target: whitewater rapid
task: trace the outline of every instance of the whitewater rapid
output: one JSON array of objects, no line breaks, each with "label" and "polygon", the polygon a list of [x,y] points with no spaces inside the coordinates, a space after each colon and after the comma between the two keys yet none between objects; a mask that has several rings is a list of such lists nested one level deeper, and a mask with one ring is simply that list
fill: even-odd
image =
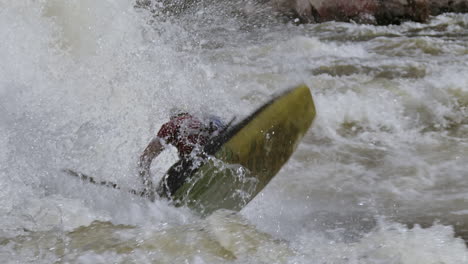
[{"label": "whitewater rapid", "polygon": [[[334,22],[298,26],[286,18],[272,15],[267,5],[243,1],[203,1],[186,9],[175,10],[154,4],[153,11],[136,7],[133,1],[50,0],[24,1],[0,0],[0,263],[382,263],[386,264],[445,263],[468,263],[468,128],[468,15],[447,14],[432,18],[427,24],[409,23],[383,27]],[[174,208],[165,201],[149,202],[126,193],[82,183],[60,172],[64,168],[72,168],[135,190],[141,188],[135,169],[138,155],[165,121],[171,107],[178,106],[199,113],[214,113],[227,119],[245,116],[276,93],[300,83],[310,86],[317,108],[317,118],[293,157],[261,194],[238,214],[220,211],[203,220],[185,208]],[[178,158],[173,148],[155,162],[152,171],[157,179]]]}]

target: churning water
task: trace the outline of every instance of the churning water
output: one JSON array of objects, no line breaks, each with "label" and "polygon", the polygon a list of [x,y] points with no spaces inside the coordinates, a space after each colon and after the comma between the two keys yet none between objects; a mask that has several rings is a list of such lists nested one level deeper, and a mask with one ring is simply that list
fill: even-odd
[{"label": "churning water", "polygon": [[[427,24],[410,23],[382,27],[335,22],[298,26],[274,14],[268,6],[242,1],[204,1],[186,6],[154,4],[143,8],[124,0],[0,0],[0,263],[322,263],[365,264],[468,263],[468,250],[464,241],[468,236],[468,15],[452,14],[435,17]],[[197,112],[214,113],[227,119],[245,116],[276,93],[300,83],[307,83],[315,99],[318,114],[313,126],[292,158],[265,190],[237,215],[221,210],[202,220],[187,209],[171,207],[166,201],[149,202],[126,193],[82,183],[62,173],[61,168],[72,168],[94,175],[101,180],[111,180],[129,188],[141,188],[136,171],[137,157],[167,117],[170,108],[177,106]],[[172,149],[157,160],[152,172],[159,178],[177,156]]]}]

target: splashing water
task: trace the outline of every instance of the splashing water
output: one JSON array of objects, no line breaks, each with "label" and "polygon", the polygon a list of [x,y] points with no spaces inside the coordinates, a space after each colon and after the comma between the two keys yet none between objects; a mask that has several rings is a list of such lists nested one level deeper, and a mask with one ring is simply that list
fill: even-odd
[{"label": "splashing water", "polygon": [[[427,24],[410,23],[383,27],[332,22],[321,24],[296,26],[272,12],[268,5],[244,1],[199,1],[175,10],[164,2],[153,2],[152,8],[143,8],[130,1],[49,0],[29,1],[0,0],[0,168],[0,260],[4,263],[183,263],[468,263],[468,251],[462,238],[468,238],[467,182],[468,142],[468,15],[452,14],[435,17]],[[181,106],[195,112],[212,113],[222,117],[245,116],[275,93],[302,82],[311,87],[318,111],[317,119],[295,154],[265,190],[238,214],[220,211],[205,219],[198,218],[185,208],[174,208],[164,200],[151,203],[126,193],[82,183],[61,173],[62,168],[70,167],[135,189],[141,188],[136,171],[137,156],[166,119],[171,107]],[[152,169],[157,178],[177,159],[173,150],[159,157]]]}]

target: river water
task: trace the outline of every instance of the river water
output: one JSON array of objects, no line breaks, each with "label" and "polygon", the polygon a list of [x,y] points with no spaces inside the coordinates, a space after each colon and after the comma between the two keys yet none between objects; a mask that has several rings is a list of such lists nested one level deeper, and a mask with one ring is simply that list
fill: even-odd
[{"label": "river water", "polygon": [[[0,0],[0,263],[322,263],[365,264],[468,263],[468,36],[468,15],[447,14],[434,17],[426,24],[412,23],[390,26],[378,26],[331,22],[322,24],[296,25],[293,20],[273,15],[268,6],[241,1],[207,1],[181,8],[154,5],[150,8],[135,8],[135,2],[122,0],[28,0],[16,1]],[[59,170],[71,168],[94,175],[101,180],[111,180],[127,188],[140,188],[135,165],[139,154],[167,117],[170,108],[176,106],[196,112],[214,113],[227,119],[245,116],[276,93],[300,83],[310,86],[317,108],[317,118],[293,157],[261,194],[238,214],[219,210],[204,220],[185,208],[174,208],[165,201],[149,202],[126,193],[79,182]],[[173,148],[157,159],[152,169],[154,176],[159,178],[177,157]]]}]

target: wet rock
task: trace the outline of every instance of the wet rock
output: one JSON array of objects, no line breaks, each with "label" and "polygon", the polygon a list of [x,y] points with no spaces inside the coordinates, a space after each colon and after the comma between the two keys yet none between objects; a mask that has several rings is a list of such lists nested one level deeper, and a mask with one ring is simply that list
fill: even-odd
[{"label": "wet rock", "polygon": [[[406,21],[426,22],[430,15],[438,15],[445,12],[468,12],[468,0],[239,0],[232,5],[256,7],[257,10],[264,10],[275,15],[278,13],[284,16],[297,18],[295,21],[299,23],[317,23],[329,21],[337,21],[363,23],[384,25],[393,24],[399,24]],[[165,15],[176,15],[205,6],[215,3],[228,6],[231,1],[225,3],[213,0],[136,0],[136,7],[150,10],[154,13]],[[257,12],[251,12],[254,16]]]},{"label": "wet rock", "polygon": [[437,15],[446,12],[468,12],[468,0],[353,0],[272,0],[277,7],[281,10],[291,10],[299,17],[302,22],[317,22],[336,21],[378,24],[382,25],[393,24],[399,24],[406,21],[426,22],[430,15]]},{"label": "wet rock", "polygon": [[432,15],[438,15],[442,13],[451,12],[460,13],[464,13],[468,12],[468,1],[466,0],[428,0],[428,4],[430,13]]},{"label": "wet rock", "polygon": [[277,6],[283,9],[291,8],[300,17],[302,21],[309,22],[341,21],[346,22],[353,21],[359,23],[384,24],[398,24],[405,20],[410,20],[424,22],[429,16],[427,0],[353,0],[355,1],[344,0],[272,0],[277,2]]},{"label": "wet rock", "polygon": [[388,0],[386,1],[380,1],[378,9],[376,11],[375,16],[378,23],[382,25],[391,24],[399,24],[402,22],[407,21],[426,22],[429,17],[428,3],[427,0]]},{"label": "wet rock", "polygon": [[359,0],[353,1],[335,0],[327,1],[313,0],[309,0],[317,11],[319,17],[316,19],[321,22],[334,20],[335,21],[353,21],[361,23],[374,23],[375,19],[373,15],[377,12],[379,7],[377,2],[374,0]]}]

